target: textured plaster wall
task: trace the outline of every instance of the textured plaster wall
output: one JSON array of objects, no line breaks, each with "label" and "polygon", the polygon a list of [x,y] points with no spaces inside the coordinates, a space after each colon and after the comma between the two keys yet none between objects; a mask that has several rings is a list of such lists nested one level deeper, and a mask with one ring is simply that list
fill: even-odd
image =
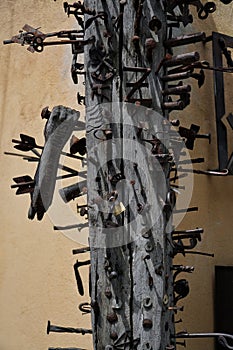
[{"label": "textured plaster wall", "polygon": [[[82,317],[77,308],[78,303],[88,300],[77,295],[72,266],[75,260],[70,251],[78,245],[52,229],[53,224],[47,215],[42,222],[30,222],[27,218],[29,199],[27,195],[16,197],[11,187],[12,177],[27,174],[33,175],[35,165],[24,162],[20,159],[4,156],[3,151],[12,151],[11,138],[18,138],[20,132],[35,136],[38,143],[43,143],[42,131],[44,124],[40,117],[40,112],[43,107],[61,104],[77,109],[76,95],[77,87],[73,85],[70,75],[71,51],[68,47],[45,48],[45,52],[31,54],[23,47],[15,45],[2,46],[2,41],[14,35],[27,23],[35,27],[42,27],[42,31],[47,32],[76,27],[73,18],[68,19],[63,11],[62,1],[43,0],[35,1],[22,0],[17,2],[8,0],[0,3],[1,28],[0,35],[0,47],[1,69],[0,80],[1,112],[0,116],[1,148],[0,152],[1,166],[1,195],[0,199],[1,219],[0,292],[0,350],[15,350],[20,348],[26,350],[46,349],[50,346],[74,346],[90,349],[90,336],[83,337],[78,335],[58,334],[46,335],[46,325],[49,318],[52,323],[67,326],[89,326],[89,316]],[[199,250],[216,253],[214,259],[196,256],[179,257],[178,262],[195,266],[195,272],[188,277],[191,289],[190,295],[179,305],[185,304],[185,310],[181,316],[183,321],[178,330],[186,328],[189,332],[196,331],[213,331],[213,299],[214,265],[233,265],[232,206],[232,177],[222,179],[195,175],[194,191],[191,205],[199,205],[199,213],[189,213],[179,227],[186,228],[203,227],[205,231]],[[201,132],[211,132],[213,141],[209,147],[205,140],[198,140],[191,156],[196,157],[204,156],[207,162],[199,168],[213,168],[217,167],[213,86],[212,73],[207,71],[205,84],[201,89],[195,88],[196,83],[192,81],[193,88],[190,106],[183,112],[177,115],[185,127],[193,123],[201,125]],[[232,5],[224,6],[217,0],[217,12],[205,21],[195,20],[193,25],[187,28],[187,32],[204,30],[209,35],[213,29],[233,36],[232,21]],[[204,47],[200,44],[187,47],[185,51],[199,50],[203,59],[211,60],[211,43]],[[189,350],[213,349],[212,342],[187,341]],[[227,113],[232,111],[232,76],[226,85],[227,96]]]},{"label": "textured plaster wall", "polygon": [[[80,317],[82,313],[76,308],[79,302],[88,300],[88,298],[78,296],[72,266],[77,257],[72,255],[72,249],[79,245],[57,231],[53,231],[53,224],[47,214],[39,224],[36,220],[32,222],[27,219],[27,213],[29,205],[29,195],[15,196],[15,190],[10,189],[13,177],[28,174],[33,176],[36,164],[30,164],[17,157],[11,157],[3,155],[4,151],[15,151],[11,142],[12,137],[18,139],[21,132],[35,137],[38,144],[43,144],[44,140],[43,135],[44,121],[40,116],[41,109],[46,106],[52,107],[58,105],[62,105],[77,109],[78,107],[76,100],[77,87],[73,84],[70,74],[70,68],[72,56],[70,47],[46,47],[44,52],[31,54],[26,48],[16,44],[3,46],[2,41],[16,35],[25,23],[41,28],[45,33],[62,30],[77,28],[76,23],[72,17],[69,20],[63,10],[62,1],[55,2],[51,0],[27,1],[0,1],[1,30],[0,35],[0,52],[1,66],[0,83],[1,112],[0,117],[1,131],[1,195],[0,199],[1,215],[1,222],[0,287],[0,350],[14,350],[18,349],[31,350],[46,349],[50,346],[66,347],[70,346],[90,349],[91,336],[60,334],[46,335],[47,320],[51,320],[52,324],[75,327],[89,327],[89,316]],[[83,268],[81,273],[88,271]]]}]

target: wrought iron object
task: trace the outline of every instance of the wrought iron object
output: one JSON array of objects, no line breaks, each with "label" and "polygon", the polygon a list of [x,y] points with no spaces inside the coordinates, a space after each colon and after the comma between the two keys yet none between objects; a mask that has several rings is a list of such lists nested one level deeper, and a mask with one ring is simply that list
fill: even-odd
[{"label": "wrought iron object", "polygon": [[110,90],[110,85],[104,84],[92,84],[92,88],[91,86],[92,92],[92,98],[93,100],[95,95],[100,96],[102,101],[103,101],[103,97],[104,98],[108,101],[110,100],[109,96],[104,93],[103,90]]},{"label": "wrought iron object", "polygon": [[[224,83],[224,77],[223,72],[219,71],[214,71],[214,84],[216,93],[215,96],[215,104],[216,124],[217,138],[218,160],[218,168],[221,170],[227,167],[230,161],[228,153],[228,136],[226,127],[223,121],[223,117],[225,116],[226,112],[225,102]],[[214,32],[213,33],[213,58],[214,66],[221,67],[223,66],[223,56],[224,54],[222,48],[223,48],[225,53],[225,48],[233,48],[233,38],[229,36]]]},{"label": "wrought iron object", "polygon": [[73,267],[74,268],[75,276],[77,284],[78,291],[81,296],[85,295],[84,294],[84,290],[82,281],[79,271],[79,267],[83,266],[90,265],[90,260],[82,261],[77,260]]},{"label": "wrought iron object", "polygon": [[90,252],[90,247],[87,247],[83,248],[73,249],[72,252],[73,255],[80,254],[88,252]]},{"label": "wrought iron object", "polygon": [[189,24],[193,23],[193,16],[190,14],[186,14],[184,15],[177,15],[179,16],[171,15],[167,15],[167,19],[170,21],[174,21],[179,23],[179,22],[183,23],[184,28],[185,27]]},{"label": "wrought iron object", "polygon": [[78,91],[77,96],[77,100],[79,105],[80,105],[84,104],[85,106],[85,96],[81,95]]},{"label": "wrought iron object", "polygon": [[62,348],[58,347],[54,348],[55,347],[49,347],[48,350],[85,350],[87,349],[79,348],[70,347],[68,348]]},{"label": "wrought iron object", "polygon": [[171,269],[175,271],[175,272],[173,276],[174,282],[176,278],[180,273],[184,272],[187,273],[192,273],[194,271],[194,267],[192,266],[175,265],[174,265],[173,264]]},{"label": "wrought iron object", "polygon": [[[129,93],[127,95],[125,100],[128,101],[133,95],[137,90],[141,88],[143,83],[149,75],[151,73],[151,69],[149,68],[145,68],[144,71],[144,73],[140,79],[136,82],[135,82],[133,87]],[[126,68],[125,66],[123,70],[127,69]]]},{"label": "wrought iron object", "polygon": [[[78,84],[78,75],[83,75],[85,77],[87,72],[83,71],[84,65],[80,63],[77,62],[77,59],[78,53],[83,53],[84,51],[83,47],[80,47],[82,48],[78,51],[77,47],[76,49],[76,53],[73,54],[73,58],[71,68],[71,76],[74,83],[74,84]],[[81,99],[81,101],[78,100],[78,103],[81,104],[80,102],[84,99]],[[80,96],[79,94],[78,98]]]},{"label": "wrought iron object", "polygon": [[11,188],[17,188],[16,195],[18,195],[28,193],[33,193],[35,185],[35,182],[30,176],[26,175],[24,176],[13,178],[13,181],[17,183],[13,185],[11,185]]},{"label": "wrought iron object", "polygon": [[185,144],[188,149],[193,150],[194,146],[194,142],[196,138],[208,139],[209,141],[209,145],[211,142],[211,134],[198,134],[199,130],[200,130],[200,126],[193,124],[191,124],[190,129],[180,126],[178,131],[181,137],[187,138]]},{"label": "wrought iron object", "polygon": [[82,181],[73,185],[70,185],[59,190],[59,193],[64,202],[67,203],[74,199],[87,193],[87,183],[85,179],[84,181]]},{"label": "wrought iron object", "polygon": [[78,138],[74,135],[73,134],[70,140],[70,154],[73,154],[71,155],[78,153],[82,156],[84,156],[86,153],[86,138],[84,137],[80,139]]},{"label": "wrought iron object", "polygon": [[76,229],[77,227],[78,231],[81,231],[83,228],[88,227],[89,227],[89,224],[87,223],[84,224],[78,224],[63,226],[54,226],[54,228],[53,229],[57,231],[61,231],[65,230]]},{"label": "wrought iron object", "polygon": [[85,303],[80,303],[78,307],[79,309],[82,313],[83,314],[87,314],[91,313],[91,304],[87,302],[83,302]]},{"label": "wrought iron object", "polygon": [[218,170],[220,171],[216,170],[205,170],[207,171],[203,170],[191,169],[185,169],[181,167],[180,168],[179,166],[178,171],[187,172],[191,172],[195,174],[199,174],[216,176],[227,176],[229,174],[229,170],[228,169]]},{"label": "wrought iron object", "polygon": [[[109,128],[103,129],[99,129],[95,130],[93,134],[95,138],[96,138],[102,141],[111,140],[112,138],[112,130],[109,126]],[[102,132],[105,137],[105,138],[98,137],[97,133],[99,132]]]},{"label": "wrought iron object", "polygon": [[[15,149],[20,150],[26,152],[36,149],[44,150],[44,146],[40,146],[36,144],[36,139],[31,136],[20,133],[20,138],[21,140],[12,139],[12,143],[18,144],[13,148],[17,148]],[[81,160],[83,161],[85,159],[82,157],[76,156],[72,154],[71,154],[61,151],[60,154],[65,156],[68,157]],[[46,136],[46,131],[45,133],[45,138]],[[51,112],[49,115],[50,116]]]},{"label": "wrought iron object", "polygon": [[51,333],[49,332],[67,333],[76,333],[84,335],[87,334],[91,334],[94,332],[90,329],[76,328],[67,327],[57,326],[51,324],[49,320],[47,326],[47,334]]},{"label": "wrought iron object", "polygon": [[[18,43],[22,45],[29,45],[28,50],[33,53],[34,51],[41,52],[43,51],[44,46],[53,45],[73,44],[77,46],[83,46],[94,42],[95,38],[93,37],[86,40],[79,40],[80,35],[80,31],[76,30],[62,31],[49,33],[45,34],[37,29],[34,28],[29,25],[25,24],[23,28],[26,32],[21,31],[19,35],[11,37],[11,40],[6,40],[2,43],[7,44],[14,43]],[[55,36],[61,38],[69,38],[69,40],[56,41],[44,42],[45,39],[50,38]]]},{"label": "wrought iron object", "polygon": [[162,76],[161,79],[162,81],[167,82],[192,78],[196,79],[198,82],[199,89],[204,83],[205,79],[205,75],[203,69],[201,69],[199,73],[191,72],[192,71],[178,73],[174,74],[170,74]]},{"label": "wrought iron object", "polygon": [[173,212],[173,214],[176,214],[189,212],[198,211],[198,207],[189,207],[191,208],[179,209],[175,209]]},{"label": "wrought iron object", "polygon": [[233,346],[229,345],[228,341],[226,340],[228,339],[232,341],[233,340],[233,336],[232,334],[220,333],[194,333],[180,332],[175,335],[174,338],[178,339],[179,338],[216,338],[219,344],[220,344],[224,347],[231,350],[233,349]]},{"label": "wrought iron object", "polygon": [[103,20],[104,20],[105,24],[106,22],[106,26],[107,28],[107,24],[108,14],[107,13],[102,11],[103,12],[99,12],[95,15],[90,18],[88,18],[85,22],[85,30],[89,28],[94,21],[99,18]]},{"label": "wrought iron object", "polygon": [[195,51],[196,52],[191,52],[183,54],[178,55],[176,56],[172,56],[171,58],[164,61],[163,66],[167,68],[181,65],[185,66],[197,61],[199,61],[200,57],[200,55],[199,53]]},{"label": "wrought iron object", "polygon": [[[82,15],[86,14],[94,16],[96,13],[96,11],[86,7],[84,5],[81,1],[79,1],[72,4],[72,5],[67,2],[64,2],[63,4],[64,10],[67,14],[69,16],[70,14],[74,14],[73,12],[78,15]],[[72,9],[74,10],[71,10]]]},{"label": "wrought iron object", "polygon": [[198,15],[199,18],[203,20],[207,18],[209,14],[215,12],[216,8],[216,6],[214,2],[208,2],[204,5],[202,4],[200,0],[187,0],[189,1],[183,0],[169,0],[169,1],[167,4],[167,11],[170,13],[172,13],[174,8],[178,6],[182,9],[186,6],[192,5],[196,7]]},{"label": "wrought iron object", "polygon": [[190,290],[188,281],[185,279],[181,279],[174,282],[174,291],[177,295],[174,299],[174,304],[176,305],[178,301],[184,298],[188,295]]},{"label": "wrought iron object", "polygon": [[[188,93],[191,91],[191,86],[189,85],[178,85],[175,87],[171,87],[166,89],[162,91],[163,96],[172,95],[180,95]],[[174,126],[178,126],[176,121],[175,125],[174,125],[174,121],[172,124]]]},{"label": "wrought iron object", "polygon": [[164,46],[167,48],[175,47],[190,44],[200,42],[204,42],[206,38],[206,36],[205,32],[201,32],[197,33],[189,34],[174,38],[169,39],[164,41]]}]

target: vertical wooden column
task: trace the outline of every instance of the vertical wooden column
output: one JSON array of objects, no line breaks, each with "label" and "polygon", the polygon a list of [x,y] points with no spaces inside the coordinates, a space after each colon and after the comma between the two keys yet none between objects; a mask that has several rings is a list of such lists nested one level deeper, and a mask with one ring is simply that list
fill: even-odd
[{"label": "vertical wooden column", "polygon": [[[88,155],[88,194],[91,260],[91,273],[90,290],[93,308],[92,318],[94,349],[112,349],[116,348],[135,349],[164,349],[170,345],[170,337],[174,332],[174,321],[169,307],[173,300],[170,248],[167,244],[167,234],[172,231],[169,218],[164,209],[169,191],[168,181],[169,165],[164,156],[162,163],[156,155],[151,153],[151,146],[142,139],[153,139],[155,134],[161,142],[160,153],[167,153],[169,147],[164,140],[166,125],[161,106],[161,83],[157,71],[159,63],[165,55],[163,43],[166,37],[166,17],[160,2],[145,0],[112,1],[108,0],[97,1],[87,0],[85,6],[95,10],[102,16],[91,23],[85,31],[86,38],[95,35],[95,43],[85,48],[87,145]],[[156,29],[155,24],[160,22],[162,27]],[[86,24],[91,16],[85,15]]]}]

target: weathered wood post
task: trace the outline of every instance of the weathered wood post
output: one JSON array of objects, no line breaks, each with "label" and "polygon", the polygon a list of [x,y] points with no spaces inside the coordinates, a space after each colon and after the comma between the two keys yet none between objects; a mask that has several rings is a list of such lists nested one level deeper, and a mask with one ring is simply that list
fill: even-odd
[{"label": "weathered wood post", "polygon": [[[163,42],[166,38],[167,25],[164,11],[160,2],[142,1],[96,1],[89,0],[84,2],[87,8],[94,9],[101,17],[87,25],[89,15],[85,17],[86,28],[85,37],[95,36],[95,41],[91,46],[85,48],[87,145],[88,157],[88,194],[91,256],[91,296],[93,308],[92,319],[94,342],[94,349],[113,349],[121,346],[127,349],[163,349],[171,347],[171,334],[174,334],[174,311],[168,308],[173,306],[173,297],[170,248],[167,237],[171,229],[168,222],[172,203],[166,202],[166,197],[170,193],[168,175],[170,166],[168,162],[169,155],[163,139],[166,127],[166,115],[162,109],[162,89],[158,74],[159,65],[165,55]],[[146,146],[145,138],[151,140],[152,150]]]}]

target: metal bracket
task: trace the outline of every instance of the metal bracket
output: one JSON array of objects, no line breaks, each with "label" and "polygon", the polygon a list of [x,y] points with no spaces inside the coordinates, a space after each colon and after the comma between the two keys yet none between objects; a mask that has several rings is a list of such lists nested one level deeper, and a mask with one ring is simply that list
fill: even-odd
[{"label": "metal bracket", "polygon": [[[215,100],[215,107],[217,134],[218,159],[219,165],[219,170],[229,169],[229,166],[231,158],[228,154],[228,140],[227,129],[222,120],[226,113],[225,106],[224,80],[223,72],[219,71],[214,71],[214,78]],[[213,61],[215,67],[223,67],[223,58],[226,48],[233,48],[233,37],[228,36],[217,32],[213,32],[212,35]],[[233,175],[233,171],[229,171],[229,175]],[[225,50],[223,50],[223,43],[225,44],[224,46]]]}]

